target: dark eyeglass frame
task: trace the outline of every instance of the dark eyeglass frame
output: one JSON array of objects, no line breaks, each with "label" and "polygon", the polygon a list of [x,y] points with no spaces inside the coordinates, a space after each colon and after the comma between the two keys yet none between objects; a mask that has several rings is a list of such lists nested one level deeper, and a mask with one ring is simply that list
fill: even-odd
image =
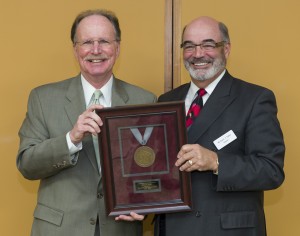
[{"label": "dark eyeglass frame", "polygon": [[190,52],[194,52],[197,46],[200,46],[201,49],[205,51],[212,51],[217,48],[225,45],[228,42],[224,41],[217,42],[211,41],[205,41],[199,44],[196,44],[189,41],[184,41],[186,42],[181,43],[180,47],[183,48],[184,51]]}]

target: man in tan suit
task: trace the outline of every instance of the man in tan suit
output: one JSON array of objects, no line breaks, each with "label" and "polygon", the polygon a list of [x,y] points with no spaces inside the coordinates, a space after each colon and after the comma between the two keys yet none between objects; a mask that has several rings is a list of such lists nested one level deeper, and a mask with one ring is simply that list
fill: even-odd
[{"label": "man in tan suit", "polygon": [[[92,135],[96,136],[100,132],[102,121],[93,110],[105,107],[151,103],[156,101],[156,97],[151,93],[138,87],[115,78],[112,71],[116,60],[119,55],[121,35],[118,20],[112,12],[101,10],[91,10],[79,14],[72,25],[71,36],[74,48],[74,53],[79,64],[81,72],[78,76],[60,82],[44,85],[33,89],[29,97],[27,114],[19,132],[20,140],[20,146],[17,158],[17,167],[25,178],[32,180],[40,180],[37,204],[34,214],[34,220],[31,235],[36,236],[127,236],[142,235],[142,226],[140,220],[143,220],[143,216],[133,213],[129,216],[120,216],[115,219],[106,217],[101,178],[101,170],[98,165]],[[101,90],[100,105],[89,105],[95,90]]]}]

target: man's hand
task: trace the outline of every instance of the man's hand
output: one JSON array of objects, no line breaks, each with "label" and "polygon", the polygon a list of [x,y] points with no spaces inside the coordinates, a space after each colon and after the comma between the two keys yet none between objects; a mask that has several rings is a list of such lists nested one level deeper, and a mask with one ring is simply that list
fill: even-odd
[{"label": "man's hand", "polygon": [[122,215],[115,217],[116,222],[117,221],[122,221],[120,220],[127,221],[136,221],[136,220],[140,221],[144,220],[145,216],[144,215],[140,215],[136,213],[132,212],[130,212],[130,215]]},{"label": "man's hand", "polygon": [[96,135],[101,132],[100,131],[100,126],[104,125],[101,119],[94,111],[96,109],[101,109],[104,107],[100,105],[92,105],[78,117],[77,121],[73,128],[70,132],[70,138],[74,145],[75,144],[80,143],[86,135],[92,133],[90,134]]},{"label": "man's hand", "polygon": [[219,168],[218,167],[217,161],[218,157],[216,153],[199,145],[200,144],[185,144],[187,145],[183,145],[177,156],[178,160],[176,161],[175,166],[179,167],[180,170],[190,172],[195,170],[202,171],[211,170],[215,171]]}]

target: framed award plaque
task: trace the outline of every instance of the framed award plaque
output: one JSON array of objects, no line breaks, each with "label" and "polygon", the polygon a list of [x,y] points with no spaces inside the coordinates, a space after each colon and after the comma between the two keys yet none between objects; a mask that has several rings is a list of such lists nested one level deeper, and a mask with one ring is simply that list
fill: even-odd
[{"label": "framed award plaque", "polygon": [[191,210],[191,191],[190,174],[186,172],[182,172],[174,165],[177,159],[177,155],[182,145],[186,143],[185,110],[183,102],[172,102],[136,105],[100,109],[95,111],[101,118],[103,122],[99,136],[99,145],[105,202],[108,216],[115,216],[123,214],[128,214],[133,211],[139,214],[160,213]]}]

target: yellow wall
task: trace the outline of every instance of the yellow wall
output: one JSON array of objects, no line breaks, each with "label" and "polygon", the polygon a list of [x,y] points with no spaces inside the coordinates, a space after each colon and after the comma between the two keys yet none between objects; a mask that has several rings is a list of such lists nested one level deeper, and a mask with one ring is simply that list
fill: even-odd
[{"label": "yellow wall", "polygon": [[[36,0],[26,1],[15,0],[5,1],[1,0],[0,17],[1,37],[0,41],[1,89],[0,148],[1,152],[0,203],[0,235],[9,236],[29,236],[32,219],[32,213],[35,205],[38,182],[25,181],[15,168],[15,158],[19,142],[17,133],[25,114],[28,95],[33,87],[49,82],[62,80],[78,73],[78,68],[73,56],[69,33],[72,22],[77,13],[87,8],[107,8],[113,10],[119,16],[122,32],[121,55],[116,66],[115,75],[120,78],[147,88],[158,95],[163,92],[164,34],[164,0],[111,0],[107,1],[91,0],[78,1],[64,0],[40,1]],[[265,201],[269,235],[276,236],[289,235],[299,235],[300,230],[297,226],[300,208],[297,170],[300,165],[300,161],[297,157],[296,147],[300,131],[298,123],[300,119],[299,108],[300,95],[297,91],[299,84],[296,70],[300,49],[299,14],[300,4],[298,0],[257,0],[247,1],[227,0],[204,1],[194,0],[182,0],[182,26],[198,15],[210,15],[223,21],[229,26],[232,42],[232,50],[228,67],[232,74],[245,80],[271,88],[276,93],[279,110],[279,116],[284,133],[287,147],[285,171],[286,171],[286,182],[278,190],[267,192]],[[190,81],[188,75],[182,67],[182,82]],[[152,235],[146,229],[145,235]]]}]

